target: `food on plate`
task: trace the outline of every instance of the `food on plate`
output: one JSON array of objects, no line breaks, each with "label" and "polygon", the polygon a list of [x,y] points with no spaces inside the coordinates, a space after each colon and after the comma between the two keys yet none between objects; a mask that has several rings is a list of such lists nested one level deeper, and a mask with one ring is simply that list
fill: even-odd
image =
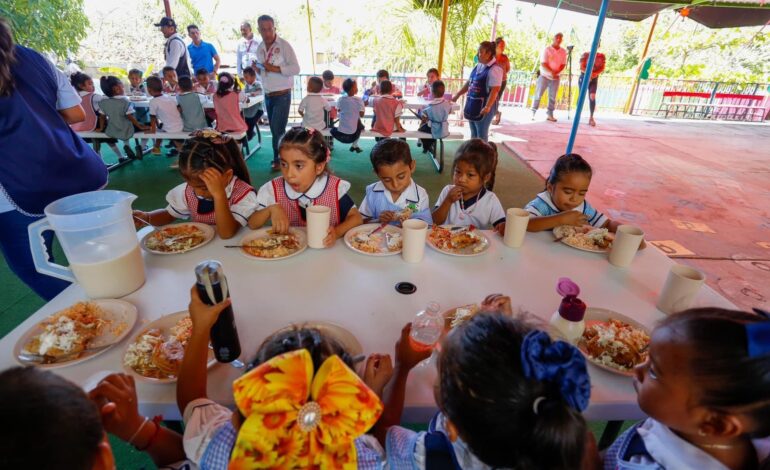
[{"label": "food on plate", "polygon": [[370,233],[367,231],[360,231],[354,234],[350,239],[351,246],[357,250],[367,253],[377,254],[380,253],[390,253],[399,251],[402,247],[402,238],[400,233],[384,230],[377,233]]},{"label": "food on plate", "polygon": [[410,219],[411,215],[418,211],[416,204],[410,202],[404,209],[397,213],[397,220],[401,222]]},{"label": "food on plate", "polygon": [[431,243],[438,248],[443,250],[457,252],[471,247],[474,253],[483,250],[485,245],[485,239],[477,234],[475,226],[471,225],[467,227],[446,227],[434,225],[428,237]]},{"label": "food on plate", "polygon": [[145,242],[145,246],[150,250],[166,253],[172,253],[186,251],[199,245],[205,241],[205,233],[196,226],[187,224],[181,224],[162,228],[149,235]]},{"label": "food on plate", "polygon": [[58,357],[68,356],[85,351],[92,340],[100,335],[110,323],[104,316],[104,312],[96,303],[86,302],[79,302],[68,308],[54,314],[43,321],[39,325],[43,331],[39,334],[34,336],[24,348],[25,352],[37,355],[51,357],[54,363]]},{"label": "food on plate", "polygon": [[456,309],[451,322],[451,329],[459,326],[469,320],[480,311],[480,307],[476,304],[469,304]]},{"label": "food on plate", "polygon": [[242,248],[247,254],[257,257],[264,258],[279,258],[288,256],[294,253],[302,247],[299,238],[293,233],[280,234],[271,232],[267,232],[264,236],[245,242]]},{"label": "food on plate", "polygon": [[649,335],[641,329],[624,322],[611,318],[605,322],[597,322],[587,326],[578,344],[592,360],[609,367],[624,371],[630,371],[636,366],[646,361],[648,354],[648,348],[650,341]]},{"label": "food on plate", "polygon": [[597,228],[587,225],[579,227],[563,225],[554,228],[553,232],[556,237],[569,245],[574,247],[592,250],[606,250],[610,248],[615,236],[604,228]]},{"label": "food on plate", "polygon": [[140,334],[134,342],[128,348],[124,357],[124,364],[140,375],[150,378],[159,379],[176,378],[184,355],[184,351],[192,332],[192,322],[189,316],[183,316],[165,335],[162,330],[155,328],[149,329]]}]

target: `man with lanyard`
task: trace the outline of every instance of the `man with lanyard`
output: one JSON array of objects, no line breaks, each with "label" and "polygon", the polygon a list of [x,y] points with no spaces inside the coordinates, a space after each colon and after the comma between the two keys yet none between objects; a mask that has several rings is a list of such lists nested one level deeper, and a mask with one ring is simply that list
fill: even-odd
[{"label": "man with lanyard", "polygon": [[[596,94],[598,83],[598,76],[605,70],[606,60],[604,53],[597,52],[588,87],[589,95],[589,107],[590,111],[589,126],[597,126],[593,116],[596,108]],[[590,52],[585,52],[580,59],[580,64],[581,74],[579,78],[579,86],[582,86],[584,78],[588,59]]]},{"label": "man with lanyard", "polygon": [[236,65],[238,76],[243,77],[243,69],[250,66],[254,67],[256,63],[257,59],[256,51],[259,46],[259,42],[254,37],[250,23],[246,22],[241,24],[240,29],[243,39],[243,40],[239,42],[236,53],[237,55]]},{"label": "man with lanyard", "polygon": [[161,28],[159,29],[167,40],[164,47],[165,66],[174,67],[178,78],[192,76],[188,62],[188,56],[186,44],[182,38],[177,32],[177,27],[175,21],[171,18],[165,17],[158,23],[154,25]]},{"label": "man with lanyard", "polygon": [[220,58],[213,44],[202,41],[200,30],[196,25],[192,24],[187,27],[188,35],[192,41],[188,46],[188,49],[192,63],[192,70],[196,72],[201,69],[205,69],[209,74],[212,79],[216,79],[216,74],[220,66]]},{"label": "man with lanyard", "polygon": [[547,87],[549,98],[547,112],[547,121],[556,122],[557,120],[553,115],[555,108],[557,92],[559,88],[560,74],[566,65],[567,59],[567,51],[560,47],[563,37],[563,33],[557,33],[553,39],[553,43],[544,50],[540,59],[540,74],[537,80],[537,84],[535,94],[533,98],[532,117],[534,121],[536,112],[539,107],[541,98]]},{"label": "man with lanyard", "polygon": [[272,136],[272,142],[274,154],[272,166],[273,171],[278,171],[280,167],[278,149],[278,145],[287,125],[291,102],[291,90],[294,84],[294,75],[299,74],[300,68],[296,55],[290,44],[285,40],[277,36],[273,18],[267,15],[263,15],[258,18],[258,29],[263,41],[257,49],[257,67],[259,68],[265,96],[265,103]]}]

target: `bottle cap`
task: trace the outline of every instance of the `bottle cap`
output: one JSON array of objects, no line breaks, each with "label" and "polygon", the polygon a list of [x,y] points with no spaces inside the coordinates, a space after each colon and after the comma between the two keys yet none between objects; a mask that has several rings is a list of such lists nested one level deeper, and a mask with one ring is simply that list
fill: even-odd
[{"label": "bottle cap", "polygon": [[587,306],[582,300],[576,296],[580,294],[580,289],[578,285],[574,283],[571,279],[565,277],[559,279],[556,290],[563,297],[558,310],[561,317],[569,321],[578,322],[583,320]]},{"label": "bottle cap", "polygon": [[218,261],[214,260],[207,260],[198,264],[195,268],[196,279],[199,284],[206,284],[206,280],[210,281],[213,285],[219,283],[224,276],[222,264]]}]

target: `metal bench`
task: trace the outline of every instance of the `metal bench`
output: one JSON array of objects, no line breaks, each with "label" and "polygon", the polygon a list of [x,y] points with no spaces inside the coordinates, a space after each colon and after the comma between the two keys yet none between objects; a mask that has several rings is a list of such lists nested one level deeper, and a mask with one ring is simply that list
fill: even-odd
[{"label": "metal bench", "polygon": [[[671,112],[675,117],[681,113],[682,117],[699,117],[703,119],[718,119],[723,116],[736,118],[740,115],[743,120],[753,120],[757,117],[762,120],[764,112],[764,108],[761,104],[764,99],[763,95],[750,95],[726,93],[687,92],[679,91],[664,91],[663,100],[656,116],[665,111],[666,119]],[[723,102],[723,100],[737,100],[737,103],[729,102]],[[726,113],[720,113],[721,110],[726,110]],[[730,110],[735,110],[731,114]]]}]

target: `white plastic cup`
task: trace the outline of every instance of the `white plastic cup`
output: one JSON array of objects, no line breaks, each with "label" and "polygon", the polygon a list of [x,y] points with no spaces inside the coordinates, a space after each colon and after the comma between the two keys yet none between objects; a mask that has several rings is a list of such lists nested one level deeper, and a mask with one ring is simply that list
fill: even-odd
[{"label": "white plastic cup", "polygon": [[617,228],[615,237],[609,255],[609,262],[614,265],[620,267],[628,267],[633,260],[644,237],[644,233],[640,228],[630,225],[622,225]]},{"label": "white plastic cup", "polygon": [[410,219],[402,222],[402,234],[403,238],[402,251],[402,258],[409,263],[418,263],[423,259],[424,255],[428,224],[424,221],[417,219]]},{"label": "white plastic cup", "polygon": [[675,265],[670,270],[664,284],[658,301],[656,305],[658,309],[667,314],[675,313],[686,309],[690,307],[695,297],[705,280],[705,275],[699,270],[689,267],[681,265]]},{"label": "white plastic cup", "polygon": [[324,240],[327,235],[330,223],[330,218],[331,210],[328,206],[317,205],[306,208],[308,246],[317,249],[324,248]]},{"label": "white plastic cup", "polygon": [[524,241],[530,217],[529,212],[524,209],[518,208],[509,208],[506,212],[506,223],[503,241],[506,246],[513,248],[517,248],[521,247]]}]

